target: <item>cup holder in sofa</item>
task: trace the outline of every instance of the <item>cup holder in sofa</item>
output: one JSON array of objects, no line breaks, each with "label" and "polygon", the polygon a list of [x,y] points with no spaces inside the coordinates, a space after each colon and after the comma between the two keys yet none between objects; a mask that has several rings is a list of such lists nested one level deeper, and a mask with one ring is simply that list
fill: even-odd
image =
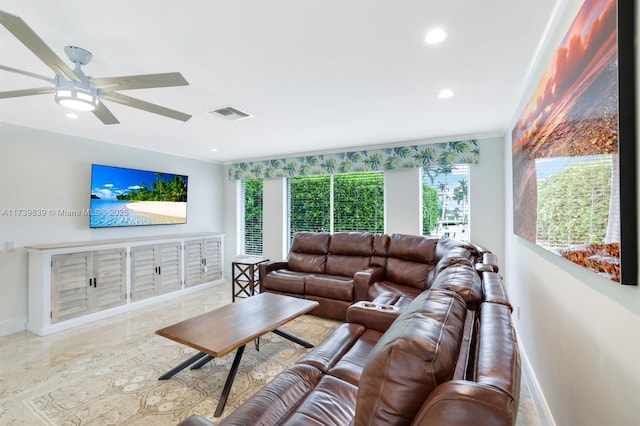
[{"label": "cup holder in sofa", "polygon": [[358,305],[363,308],[370,309],[372,309],[384,311],[395,311],[398,309],[394,306],[389,304],[379,304],[371,302],[359,302],[355,304]]}]

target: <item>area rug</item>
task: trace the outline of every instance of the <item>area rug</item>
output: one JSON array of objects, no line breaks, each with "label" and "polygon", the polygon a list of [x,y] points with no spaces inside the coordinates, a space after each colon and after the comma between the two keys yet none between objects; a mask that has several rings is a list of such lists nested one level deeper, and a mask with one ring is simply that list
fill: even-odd
[{"label": "area rug", "polygon": [[[285,368],[310,351],[270,332],[261,338],[259,352],[253,343],[247,345],[222,417],[214,418],[214,413],[233,359],[233,353],[212,361],[200,370],[184,370],[168,380],[160,381],[158,377],[195,353],[193,349],[153,334],[117,345],[109,350],[66,361],[62,359],[54,366],[40,366],[26,373],[8,375],[0,379],[0,424],[6,425],[174,425],[195,412],[215,421],[225,417]],[[282,329],[315,344],[325,339],[339,323],[331,320],[305,315],[285,324]]]}]

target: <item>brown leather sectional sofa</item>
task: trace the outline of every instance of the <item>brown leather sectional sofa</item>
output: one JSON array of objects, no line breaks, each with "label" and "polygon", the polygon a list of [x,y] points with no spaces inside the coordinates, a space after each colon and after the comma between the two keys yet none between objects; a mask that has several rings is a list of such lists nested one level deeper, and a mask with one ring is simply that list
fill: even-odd
[{"label": "brown leather sectional sofa", "polygon": [[[345,320],[348,307],[355,302],[368,300],[384,304],[405,306],[423,291],[429,288],[437,272],[452,262],[465,263],[470,266],[482,261],[487,249],[447,238],[442,239],[400,234],[385,235],[357,232],[330,233],[299,233],[295,235],[288,259],[284,261],[272,262],[260,265],[260,284],[262,292],[268,291],[317,301],[321,305],[312,313],[324,317]],[[491,270],[498,265],[484,265]]]},{"label": "brown leather sectional sofa", "polygon": [[[219,424],[229,425],[514,425],[517,413],[520,381],[520,360],[515,333],[511,321],[511,311],[497,267],[496,256],[484,249],[452,240],[393,234],[379,236],[363,233],[340,233],[332,246],[331,242],[338,234],[320,234],[297,235],[287,262],[276,262],[262,267],[262,291],[270,291],[318,300],[321,304],[317,313],[336,318],[344,311],[344,322],[325,340],[291,367],[285,370]],[[196,415],[184,420],[183,425],[213,425],[208,420]],[[322,282],[329,288],[319,289]],[[349,255],[346,247],[354,248]]]}]

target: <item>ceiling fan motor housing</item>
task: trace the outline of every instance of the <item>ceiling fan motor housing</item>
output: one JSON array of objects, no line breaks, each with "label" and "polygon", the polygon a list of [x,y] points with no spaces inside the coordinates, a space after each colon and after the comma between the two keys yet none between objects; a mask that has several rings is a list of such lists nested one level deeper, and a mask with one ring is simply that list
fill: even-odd
[{"label": "ceiling fan motor housing", "polygon": [[73,63],[77,63],[82,65],[86,65],[91,61],[92,57],[92,53],[82,48],[74,46],[65,46],[64,50],[68,57]]}]

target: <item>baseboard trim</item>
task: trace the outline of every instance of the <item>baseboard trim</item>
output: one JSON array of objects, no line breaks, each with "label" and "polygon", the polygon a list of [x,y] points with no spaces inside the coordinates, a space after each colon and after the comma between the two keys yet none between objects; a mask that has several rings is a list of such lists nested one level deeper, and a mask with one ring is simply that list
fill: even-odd
[{"label": "baseboard trim", "polygon": [[0,321],[0,336],[4,336],[19,332],[26,330],[27,317],[19,317],[21,318]]},{"label": "baseboard trim", "polygon": [[526,354],[526,352],[521,342],[519,340],[519,349],[521,358],[522,374],[529,388],[534,405],[542,426],[556,426],[556,424],[543,393],[533,369]]}]

